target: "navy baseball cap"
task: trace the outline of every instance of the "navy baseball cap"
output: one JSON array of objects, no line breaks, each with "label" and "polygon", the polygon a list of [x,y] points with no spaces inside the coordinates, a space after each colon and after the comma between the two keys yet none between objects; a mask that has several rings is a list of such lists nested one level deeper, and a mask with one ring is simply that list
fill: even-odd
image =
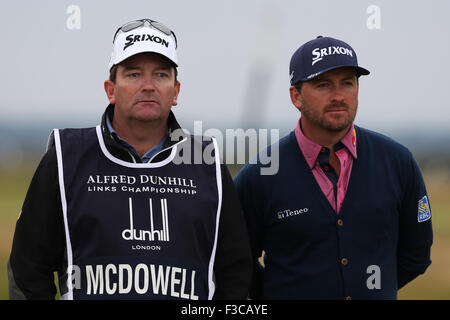
[{"label": "navy baseball cap", "polygon": [[300,81],[308,81],[328,71],[342,67],[354,67],[358,77],[362,75],[368,75],[370,72],[366,69],[358,66],[357,57],[355,52],[351,46],[344,42],[330,37],[326,37],[318,36],[317,38],[306,43],[299,47],[293,55],[290,62],[290,81],[292,86]]}]

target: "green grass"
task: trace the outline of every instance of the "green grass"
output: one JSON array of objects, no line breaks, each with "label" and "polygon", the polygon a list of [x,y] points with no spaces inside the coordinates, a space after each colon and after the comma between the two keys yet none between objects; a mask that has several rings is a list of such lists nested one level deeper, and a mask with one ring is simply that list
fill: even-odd
[{"label": "green grass", "polygon": [[[399,299],[450,299],[450,219],[450,181],[439,179],[433,174],[424,173],[429,195],[433,214],[434,242],[432,249],[432,264],[424,275],[420,276],[415,280],[399,291]],[[0,168],[0,300],[8,299],[7,274],[6,267],[11,248],[12,239],[17,219],[30,182],[38,161],[31,161],[28,165],[7,170]],[[235,177],[241,166],[230,166],[231,174]]]},{"label": "green grass", "polygon": [[434,236],[434,242],[431,251],[431,255],[432,263],[424,275],[420,276],[399,291],[399,299],[441,299],[450,300],[450,208],[450,180],[438,178],[443,175],[443,172],[425,172],[424,177],[431,202]]},{"label": "green grass", "polygon": [[7,262],[9,258],[14,230],[17,219],[30,182],[38,162],[32,162],[26,166],[14,168],[11,170],[5,170],[4,168],[0,168],[0,300],[9,299],[7,281]]}]

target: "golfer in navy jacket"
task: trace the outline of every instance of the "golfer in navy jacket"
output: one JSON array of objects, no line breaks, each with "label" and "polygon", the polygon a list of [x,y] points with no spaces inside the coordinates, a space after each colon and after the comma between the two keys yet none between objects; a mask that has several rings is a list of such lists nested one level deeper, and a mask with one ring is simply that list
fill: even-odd
[{"label": "golfer in navy jacket", "polygon": [[[252,264],[245,223],[231,175],[220,161],[216,140],[205,137],[188,135],[180,128],[171,109],[177,102],[180,86],[177,76],[177,39],[172,31],[160,23],[149,19],[130,21],[118,29],[113,39],[113,52],[109,63],[110,79],[104,82],[104,88],[110,103],[103,115],[101,124],[91,128],[53,130],[47,151],[40,164],[31,183],[17,224],[8,268],[10,299],[53,299],[55,295],[54,272],[58,273],[61,298],[69,299],[245,299],[248,293]],[[200,160],[194,155],[199,149],[202,156]]]},{"label": "golfer in navy jacket", "polygon": [[355,51],[345,42],[328,37],[319,37],[302,45],[293,55],[290,64],[291,87],[290,94],[293,105],[302,112],[296,129],[263,153],[279,152],[279,171],[273,175],[261,175],[261,163],[247,164],[234,180],[236,184],[248,226],[253,256],[255,260],[264,252],[264,267],[260,266],[254,272],[251,297],[269,299],[397,299],[397,290],[424,272],[430,264],[430,248],[432,244],[432,229],[430,203],[420,170],[410,151],[390,138],[353,124],[357,109],[359,81],[360,75],[368,75],[369,71],[359,66]]}]

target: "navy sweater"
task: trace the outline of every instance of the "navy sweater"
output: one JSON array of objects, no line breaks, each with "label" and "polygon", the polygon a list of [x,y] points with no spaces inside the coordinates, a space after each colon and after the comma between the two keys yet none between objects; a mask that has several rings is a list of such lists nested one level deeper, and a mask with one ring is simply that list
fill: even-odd
[{"label": "navy sweater", "polygon": [[237,176],[235,182],[248,225],[254,259],[265,253],[264,268],[255,270],[251,298],[281,299],[396,299],[398,289],[425,271],[430,264],[430,249],[432,242],[432,228],[426,190],[422,176],[417,164],[409,150],[391,139],[380,134],[356,126],[358,158],[354,162],[347,192],[339,215],[334,211],[316,181],[299,147],[293,131],[263,153],[279,152],[279,172],[274,175],[260,175],[261,163],[247,164]]}]

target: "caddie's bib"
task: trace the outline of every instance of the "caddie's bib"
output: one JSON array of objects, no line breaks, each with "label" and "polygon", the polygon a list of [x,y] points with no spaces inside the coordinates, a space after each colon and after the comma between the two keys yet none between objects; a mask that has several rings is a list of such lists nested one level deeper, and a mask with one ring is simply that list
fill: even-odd
[{"label": "caddie's bib", "polygon": [[[132,163],[121,160],[111,155],[105,146],[100,126],[94,128],[53,130],[53,136],[57,154],[59,181],[67,245],[67,281],[61,286],[62,298],[70,299],[211,299],[214,293],[213,269],[221,204],[221,175],[217,144],[214,139],[190,136],[171,147],[171,155],[159,163]],[[195,164],[194,158],[198,160],[209,152],[213,160]],[[184,161],[179,163],[181,153]]]}]

